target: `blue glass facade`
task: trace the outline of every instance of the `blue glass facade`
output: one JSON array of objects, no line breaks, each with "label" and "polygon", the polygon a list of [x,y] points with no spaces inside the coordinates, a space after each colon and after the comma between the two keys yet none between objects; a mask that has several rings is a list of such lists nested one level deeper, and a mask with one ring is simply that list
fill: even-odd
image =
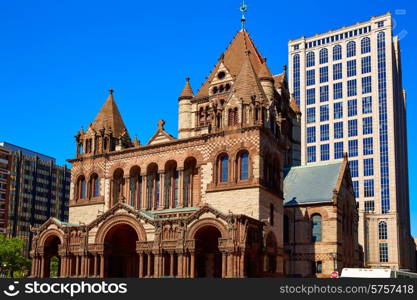
[{"label": "blue glass facade", "polygon": [[378,68],[378,89],[379,111],[379,124],[380,146],[380,162],[381,184],[381,205],[382,213],[388,213],[390,209],[389,171],[388,154],[387,113],[387,105],[386,60],[386,51],[385,32],[379,32],[377,38],[377,46]]}]

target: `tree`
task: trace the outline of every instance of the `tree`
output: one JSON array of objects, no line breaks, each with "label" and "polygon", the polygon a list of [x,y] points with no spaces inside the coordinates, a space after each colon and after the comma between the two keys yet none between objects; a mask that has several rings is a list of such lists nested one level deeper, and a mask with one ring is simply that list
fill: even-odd
[{"label": "tree", "polygon": [[0,234],[0,274],[4,276],[8,276],[13,278],[15,272],[19,271],[23,273],[29,270],[31,264],[30,260],[23,256],[22,253],[23,253],[24,241],[18,238],[7,238]]}]

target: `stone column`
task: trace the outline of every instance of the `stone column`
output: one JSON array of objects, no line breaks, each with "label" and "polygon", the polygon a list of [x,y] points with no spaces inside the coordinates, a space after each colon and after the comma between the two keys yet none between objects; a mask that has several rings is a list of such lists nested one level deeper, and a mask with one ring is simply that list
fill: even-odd
[{"label": "stone column", "polygon": [[35,269],[36,258],[34,257],[32,257],[31,271],[30,275],[32,276],[30,277],[34,277]]},{"label": "stone column", "polygon": [[159,256],[158,254],[154,254],[154,275],[153,273],[154,278],[158,278],[159,276]]},{"label": "stone column", "polygon": [[41,266],[40,271],[41,269],[40,276],[38,277],[43,278],[45,277],[45,259],[43,255],[41,257]]},{"label": "stone column", "polygon": [[90,257],[88,254],[86,257],[86,264],[87,262],[86,271],[86,277],[89,278],[90,276],[90,267],[91,269],[90,262]]},{"label": "stone column", "polygon": [[143,272],[144,270],[143,271],[144,263],[144,256],[143,258],[144,254],[142,253],[140,253],[139,256],[139,278],[143,278]]},{"label": "stone column", "polygon": [[233,261],[232,254],[230,253],[228,253],[227,258],[227,277],[231,278],[232,276],[233,278]]},{"label": "stone column", "polygon": [[174,255],[172,252],[170,255],[170,276],[173,277],[174,277]]},{"label": "stone column", "polygon": [[66,269],[65,271],[66,265],[66,256],[62,255],[60,257],[60,261],[59,265],[60,269],[60,276],[58,277],[65,277],[66,273]]},{"label": "stone column", "polygon": [[195,251],[191,252],[191,259],[190,274],[191,278],[195,278],[195,252],[193,252]]},{"label": "stone column", "polygon": [[224,252],[222,252],[222,278],[226,278],[227,276],[227,254]]},{"label": "stone column", "polygon": [[151,275],[151,254],[148,253],[147,256],[147,277],[150,277]]},{"label": "stone column", "polygon": [[100,254],[100,278],[104,278],[104,272],[105,274],[104,269],[105,268],[104,261],[104,254]]},{"label": "stone column", "polygon": [[165,202],[164,196],[164,192],[165,176],[165,172],[163,171],[158,171],[159,177],[159,182],[160,186],[159,190],[159,204],[157,208],[158,209],[164,209],[164,200]]},{"label": "stone column", "polygon": [[240,260],[240,277],[244,278],[245,276],[245,253],[243,253],[245,252],[241,253]]},{"label": "stone column", "polygon": [[179,176],[178,185],[178,208],[180,208],[184,207],[183,202],[183,185],[184,179],[183,181],[184,173],[184,168],[178,168],[178,178]]},{"label": "stone column", "polygon": [[75,277],[79,277],[80,273],[80,268],[79,270],[80,262],[80,257],[77,253],[76,258],[76,264],[75,273]]},{"label": "stone column", "polygon": [[178,277],[182,278],[183,276],[183,255],[184,254],[181,253],[177,254],[177,277]]},{"label": "stone column", "polygon": [[98,254],[94,254],[94,272],[93,277],[97,277],[98,273],[97,275],[98,269]]},{"label": "stone column", "polygon": [[125,203],[129,205],[130,205],[130,197],[131,199],[130,190],[130,175],[129,177],[128,175],[124,177],[125,187],[124,191],[125,193]]},{"label": "stone column", "polygon": [[147,197],[146,193],[147,181],[147,175],[145,174],[140,175],[142,176],[141,193],[141,209],[146,209],[146,201]]}]

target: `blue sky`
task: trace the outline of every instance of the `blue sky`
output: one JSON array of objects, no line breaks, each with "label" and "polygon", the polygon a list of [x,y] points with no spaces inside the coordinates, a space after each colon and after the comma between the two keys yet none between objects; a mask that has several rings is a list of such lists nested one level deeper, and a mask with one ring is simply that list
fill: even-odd
[{"label": "blue sky", "polygon": [[[197,90],[219,57],[240,27],[240,0],[182,1],[77,1],[28,1],[18,0],[0,2],[0,80],[2,123],[0,130],[0,139],[55,157],[61,165],[75,153],[74,135],[82,126],[87,127],[94,118],[107,96],[110,88],[115,89],[115,98],[131,136],[137,134],[142,143],[146,143],[156,129],[158,119],[165,119],[167,131],[176,136],[177,128],[177,98],[184,84],[184,78],[190,76],[193,89]],[[401,40],[403,71],[403,81],[408,97],[408,132],[411,214],[412,221],[417,218],[417,185],[413,184],[417,179],[417,156],[414,150],[417,145],[417,127],[413,117],[417,112],[417,86],[413,80],[417,77],[417,62],[415,55],[417,21],[415,1],[300,1],[293,7],[293,1],[266,1],[246,0],[249,7],[247,15],[247,28],[263,56],[268,57],[268,63],[273,73],[280,73],[287,62],[287,41],[302,36],[308,36],[358,22],[391,11],[396,24],[395,33],[403,36]],[[413,235],[417,235],[417,222],[413,221]]]}]

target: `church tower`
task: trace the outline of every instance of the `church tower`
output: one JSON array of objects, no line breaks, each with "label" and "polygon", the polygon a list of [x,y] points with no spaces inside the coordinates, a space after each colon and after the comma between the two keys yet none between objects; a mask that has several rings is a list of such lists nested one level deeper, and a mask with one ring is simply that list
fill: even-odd
[{"label": "church tower", "polygon": [[120,150],[132,147],[133,145],[128,133],[113,96],[113,90],[111,89],[108,97],[95,119],[93,123],[91,123],[85,132],[82,128],[75,137],[77,148],[77,157],[88,155],[93,155],[111,152],[112,151]]}]

